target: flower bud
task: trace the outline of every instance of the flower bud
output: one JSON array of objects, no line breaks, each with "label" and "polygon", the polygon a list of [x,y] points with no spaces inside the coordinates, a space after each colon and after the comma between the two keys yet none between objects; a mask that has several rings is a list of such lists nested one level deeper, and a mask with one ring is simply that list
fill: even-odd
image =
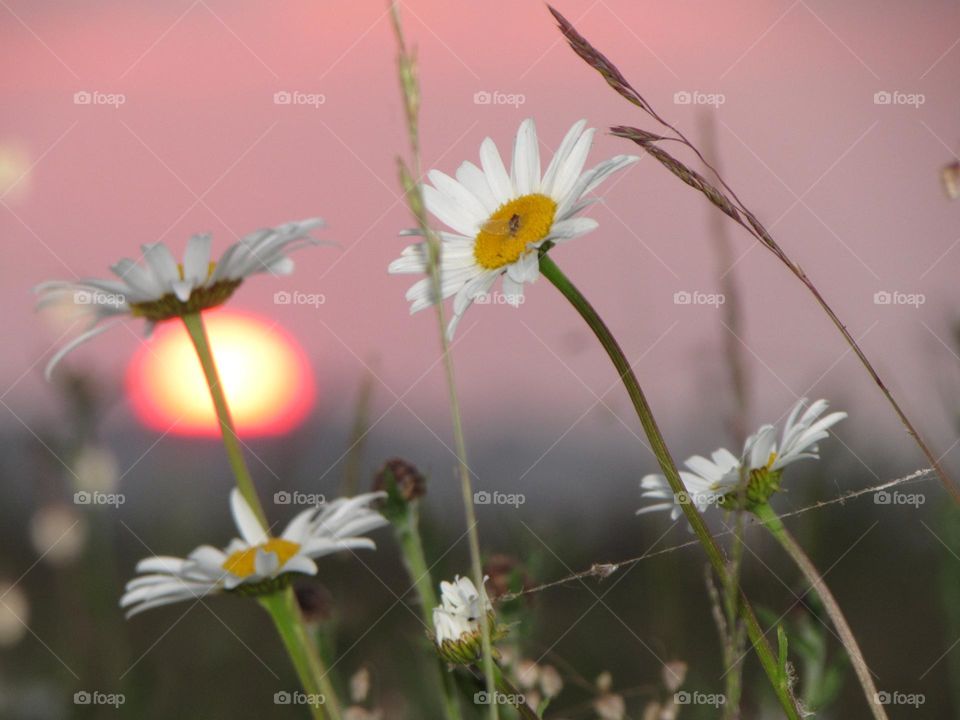
[{"label": "flower bud", "polygon": [[375,476],[373,486],[374,491],[386,491],[392,495],[391,487],[395,487],[397,496],[407,503],[426,495],[426,479],[412,463],[400,458],[394,458],[387,461],[382,469]]}]

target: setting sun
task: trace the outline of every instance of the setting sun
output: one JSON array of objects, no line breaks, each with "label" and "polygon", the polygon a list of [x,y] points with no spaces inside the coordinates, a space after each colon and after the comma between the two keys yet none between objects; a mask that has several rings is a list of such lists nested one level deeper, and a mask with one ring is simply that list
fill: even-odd
[{"label": "setting sun", "polygon": [[[247,313],[221,310],[203,314],[218,368],[238,432],[244,436],[282,434],[300,423],[313,405],[315,388],[309,365],[297,341],[274,324]],[[137,417],[149,427],[174,434],[218,436],[219,430],[212,402],[197,357],[184,326],[179,322],[167,322],[158,327],[152,340],[141,347],[130,364],[127,375],[127,389]]]}]

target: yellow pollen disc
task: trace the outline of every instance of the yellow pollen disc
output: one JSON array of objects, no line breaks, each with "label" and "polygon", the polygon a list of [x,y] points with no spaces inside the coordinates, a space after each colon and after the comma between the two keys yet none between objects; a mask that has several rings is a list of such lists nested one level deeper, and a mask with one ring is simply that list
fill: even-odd
[{"label": "yellow pollen disc", "polygon": [[237,577],[245,578],[255,574],[255,561],[257,550],[262,550],[276,554],[282,568],[290,558],[297,554],[300,548],[298,543],[279,538],[271,538],[266,543],[243,550],[239,550],[231,554],[222,565],[223,569]]},{"label": "yellow pollen disc", "polygon": [[544,240],[550,232],[557,207],[556,202],[551,198],[541,194],[528,194],[506,203],[496,210],[482,227],[476,237],[473,256],[479,265],[489,270],[498,269],[515,262],[526,252],[529,245]]},{"label": "yellow pollen disc", "polygon": [[767,468],[771,468],[775,461],[777,457],[777,453],[775,451],[770,453],[766,466]]}]

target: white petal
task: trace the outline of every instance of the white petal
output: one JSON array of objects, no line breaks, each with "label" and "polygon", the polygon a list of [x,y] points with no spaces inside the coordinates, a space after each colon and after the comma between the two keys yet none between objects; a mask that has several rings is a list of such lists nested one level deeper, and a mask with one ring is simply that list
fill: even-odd
[{"label": "white petal", "polygon": [[507,303],[515,307],[519,307],[523,301],[524,285],[523,283],[515,280],[506,273],[503,280],[503,292]]},{"label": "white petal", "polygon": [[522,122],[515,139],[512,169],[511,174],[514,186],[520,195],[524,195],[540,191],[540,170],[539,149],[534,120],[529,118]]},{"label": "white petal", "polygon": [[553,188],[559,170],[565,163],[567,158],[583,131],[586,124],[586,120],[580,120],[573,125],[564,138],[553,157],[543,177],[541,184],[541,192],[546,195],[554,198],[558,196],[553,195]]},{"label": "white petal", "polygon": [[570,207],[579,201],[581,197],[594,189],[608,177],[612,174],[639,160],[636,156],[619,155],[598,165],[580,176],[573,187],[559,205],[556,214],[561,217],[566,217]]},{"label": "white petal", "polygon": [[423,185],[424,202],[428,211],[444,223],[459,233],[466,235],[475,235],[482,221],[472,214],[463,209],[460,205],[430,185]]},{"label": "white petal", "polygon": [[563,204],[580,178],[593,141],[595,130],[591,127],[579,137],[562,164],[557,167],[550,194],[559,204]]},{"label": "white petal", "polygon": [[45,378],[49,380],[56,365],[68,354],[73,350],[114,326],[120,320],[116,320],[90,329],[68,343],[54,354],[45,367]]},{"label": "white petal", "polygon": [[318,508],[310,508],[297,514],[289,523],[282,534],[282,538],[288,540],[302,544],[304,541],[312,519]]},{"label": "white petal", "polygon": [[171,283],[171,288],[178,299],[182,302],[187,302],[189,299],[195,286],[194,281],[184,280],[178,280]]},{"label": "white petal", "polygon": [[158,242],[142,246],[144,257],[150,269],[161,287],[165,290],[171,287],[172,283],[180,279],[178,266],[170,251],[165,244]]},{"label": "white petal", "polygon": [[191,237],[188,241],[184,256],[184,280],[194,283],[194,288],[205,282],[208,277],[211,253],[211,236],[207,234],[198,234]]},{"label": "white petal", "polygon": [[255,574],[259,577],[272,577],[276,575],[280,567],[280,563],[279,558],[276,553],[266,551],[262,548],[257,548],[255,554]]},{"label": "white petal", "polygon": [[539,256],[537,252],[532,251],[524,254],[514,263],[507,267],[507,274],[517,282],[534,282],[539,276]]},{"label": "white petal", "polygon": [[429,179],[439,191],[461,208],[463,214],[473,218],[478,225],[483,223],[490,213],[483,203],[458,181],[437,170],[431,170],[428,174]]},{"label": "white petal", "polygon": [[283,566],[283,572],[294,572],[309,575],[316,575],[318,571],[317,566],[312,559],[301,553],[290,558]]},{"label": "white petal", "polygon": [[503,164],[500,154],[493,140],[488,137],[481,144],[480,153],[481,165],[492,193],[499,206],[511,200],[516,194],[512,183]]},{"label": "white petal", "polygon": [[457,180],[482,204],[488,215],[493,213],[501,204],[495,199],[485,175],[481,169],[467,160],[458,169],[456,173]]},{"label": "white petal", "polygon": [[257,517],[238,489],[234,488],[231,492],[230,503],[234,521],[244,540],[251,546],[263,544],[268,540],[265,530]]},{"label": "white petal", "polygon": [[135,569],[139,573],[153,573],[176,574],[181,570],[185,562],[185,559],[166,556],[153,556],[155,557],[146,558],[138,562]]},{"label": "white petal", "polygon": [[154,274],[128,258],[124,258],[111,266],[111,270],[127,285],[135,295],[133,300],[137,302],[145,300],[159,299],[166,291]]},{"label": "white petal", "polygon": [[598,227],[599,223],[595,220],[591,218],[581,217],[572,217],[567,219],[555,222],[548,237],[558,244],[565,242],[590,232]]}]

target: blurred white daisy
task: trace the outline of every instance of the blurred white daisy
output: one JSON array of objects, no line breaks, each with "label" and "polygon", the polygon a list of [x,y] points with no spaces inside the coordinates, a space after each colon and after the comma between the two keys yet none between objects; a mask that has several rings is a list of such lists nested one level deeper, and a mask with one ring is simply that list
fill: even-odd
[{"label": "blurred white daisy", "polygon": [[305,245],[320,244],[309,232],[325,224],[321,219],[315,218],[259,230],[246,236],[228,248],[219,261],[211,262],[211,238],[210,234],[194,235],[188,240],[182,263],[177,263],[168,247],[160,242],[141,246],[145,265],[124,257],[110,268],[119,279],[83,279],[72,281],[49,281],[36,286],[35,290],[39,295],[38,308],[66,305],[75,309],[86,322],[84,331],[58,351],[47,364],[47,378],[57,363],[70,351],[108,329],[125,317],[144,318],[148,336],[156,323],[215,307],[227,301],[240,284],[251,275],[266,272],[280,276],[292,272],[295,263],[287,254]]},{"label": "blurred white daisy", "polygon": [[[747,483],[745,491],[748,504],[765,502],[779,487],[780,477],[784,468],[801,459],[819,459],[819,442],[829,436],[828,429],[846,417],[847,412],[834,412],[820,418],[828,406],[827,400],[819,399],[807,407],[807,398],[802,398],[793,407],[785,423],[779,443],[774,425],[766,424],[745,441],[743,453],[739,459],[723,447],[714,452],[711,461],[698,455],[687,459],[685,464],[689,471],[679,471],[688,496],[701,512],[715,504],[734,503],[743,481]],[[642,497],[659,502],[640,509],[636,514],[669,509],[672,520],[676,520],[682,512],[680,505],[681,498],[675,495],[665,477],[660,474],[650,474],[641,479]]]},{"label": "blurred white daisy", "polygon": [[369,493],[310,508],[296,515],[279,537],[271,537],[265,532],[256,516],[238,490],[234,489],[230,497],[231,510],[242,539],[235,539],[223,550],[205,545],[194,550],[186,559],[158,556],[141,560],[135,568],[141,575],[128,583],[120,603],[130,617],[151,608],[221,592],[235,592],[251,595],[265,594],[283,587],[292,573],[317,574],[315,559],[343,550],[375,549],[375,543],[363,534],[388,524],[384,517],[369,507],[372,501],[385,497],[385,493]]},{"label": "blurred white daisy", "polygon": [[[515,306],[522,302],[524,284],[535,281],[539,275],[538,249],[548,241],[558,245],[597,228],[597,221],[576,216],[594,200],[583,198],[610,175],[636,161],[636,156],[619,155],[585,172],[583,168],[593,139],[594,129],[585,129],[586,121],[578,121],[567,134],[542,176],[538,142],[533,119],[522,122],[515,140],[511,170],[508,174],[494,141],[488,137],[480,145],[480,166],[465,161],[456,172],[456,179],[434,169],[428,175],[432,185],[423,185],[425,208],[454,231],[438,231],[442,247],[440,265],[442,299],[454,295],[453,314],[447,332],[451,338],[463,314],[475,300],[488,294],[497,279],[502,276],[504,301]],[[405,248],[400,258],[389,264],[389,273],[428,273],[426,248],[423,242]],[[430,276],[415,283],[406,294],[412,313],[433,305],[434,295]],[[421,230],[409,230],[406,235],[421,235]]]}]

